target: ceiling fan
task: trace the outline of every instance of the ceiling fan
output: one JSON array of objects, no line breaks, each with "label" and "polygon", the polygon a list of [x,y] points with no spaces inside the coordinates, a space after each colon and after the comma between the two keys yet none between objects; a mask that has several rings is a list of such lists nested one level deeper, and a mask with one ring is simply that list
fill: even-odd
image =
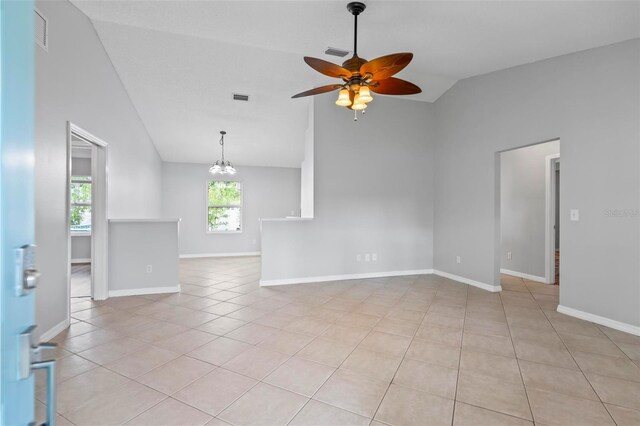
[{"label": "ceiling fan", "polygon": [[421,89],[414,84],[404,80],[392,77],[406,67],[412,61],[413,53],[399,53],[383,56],[369,61],[357,55],[357,16],[365,10],[366,4],[359,2],[351,2],[347,4],[347,8],[354,17],[354,55],[340,66],[324,60],[305,56],[304,61],[315,70],[330,77],[340,78],[343,82],[319,87],[296,94],[291,98],[298,98],[325,93],[340,89],[336,105],[343,106],[355,111],[367,109],[367,104],[373,100],[371,92],[386,95],[408,95],[421,93]]}]

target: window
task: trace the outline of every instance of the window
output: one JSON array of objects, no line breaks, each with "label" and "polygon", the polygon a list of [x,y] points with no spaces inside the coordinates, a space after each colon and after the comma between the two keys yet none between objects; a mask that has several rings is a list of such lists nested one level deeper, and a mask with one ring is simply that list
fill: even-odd
[{"label": "window", "polygon": [[73,234],[91,234],[91,204],[92,184],[90,176],[72,176],[70,187],[70,199],[71,203],[70,210],[70,229]]},{"label": "window", "polygon": [[208,232],[241,232],[242,212],[242,183],[233,181],[208,181]]}]

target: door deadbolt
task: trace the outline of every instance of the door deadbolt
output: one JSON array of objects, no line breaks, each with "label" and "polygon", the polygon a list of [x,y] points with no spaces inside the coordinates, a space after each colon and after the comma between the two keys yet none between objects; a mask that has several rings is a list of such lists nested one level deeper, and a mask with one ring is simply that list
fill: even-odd
[{"label": "door deadbolt", "polygon": [[37,286],[40,274],[36,269],[35,260],[36,245],[29,244],[15,250],[15,282],[16,294],[19,296],[24,296],[30,293]]}]

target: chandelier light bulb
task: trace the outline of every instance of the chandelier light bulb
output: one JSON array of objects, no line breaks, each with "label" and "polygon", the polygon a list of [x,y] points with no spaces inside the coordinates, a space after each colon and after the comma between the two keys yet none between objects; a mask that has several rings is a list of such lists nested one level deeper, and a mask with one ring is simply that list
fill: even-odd
[{"label": "chandelier light bulb", "polygon": [[350,99],[349,90],[347,89],[343,89],[339,91],[339,96],[335,104],[339,106],[350,106],[352,103]]},{"label": "chandelier light bulb", "polygon": [[359,110],[363,110],[367,108],[367,104],[365,103],[363,103],[357,102],[357,97],[356,100],[351,107],[351,109],[358,111]]},{"label": "chandelier light bulb", "polygon": [[358,93],[357,100],[356,102],[367,103],[371,102],[374,99],[371,95],[369,87],[365,86],[361,86]]}]

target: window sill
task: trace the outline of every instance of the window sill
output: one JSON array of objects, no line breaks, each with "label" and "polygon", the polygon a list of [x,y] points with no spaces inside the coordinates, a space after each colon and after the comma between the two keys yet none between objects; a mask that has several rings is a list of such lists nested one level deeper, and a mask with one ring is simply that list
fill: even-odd
[{"label": "window sill", "polygon": [[206,231],[206,234],[240,234],[244,231]]},{"label": "window sill", "polygon": [[90,233],[71,232],[71,236],[73,237],[78,236],[86,236],[91,237],[92,234]]}]

